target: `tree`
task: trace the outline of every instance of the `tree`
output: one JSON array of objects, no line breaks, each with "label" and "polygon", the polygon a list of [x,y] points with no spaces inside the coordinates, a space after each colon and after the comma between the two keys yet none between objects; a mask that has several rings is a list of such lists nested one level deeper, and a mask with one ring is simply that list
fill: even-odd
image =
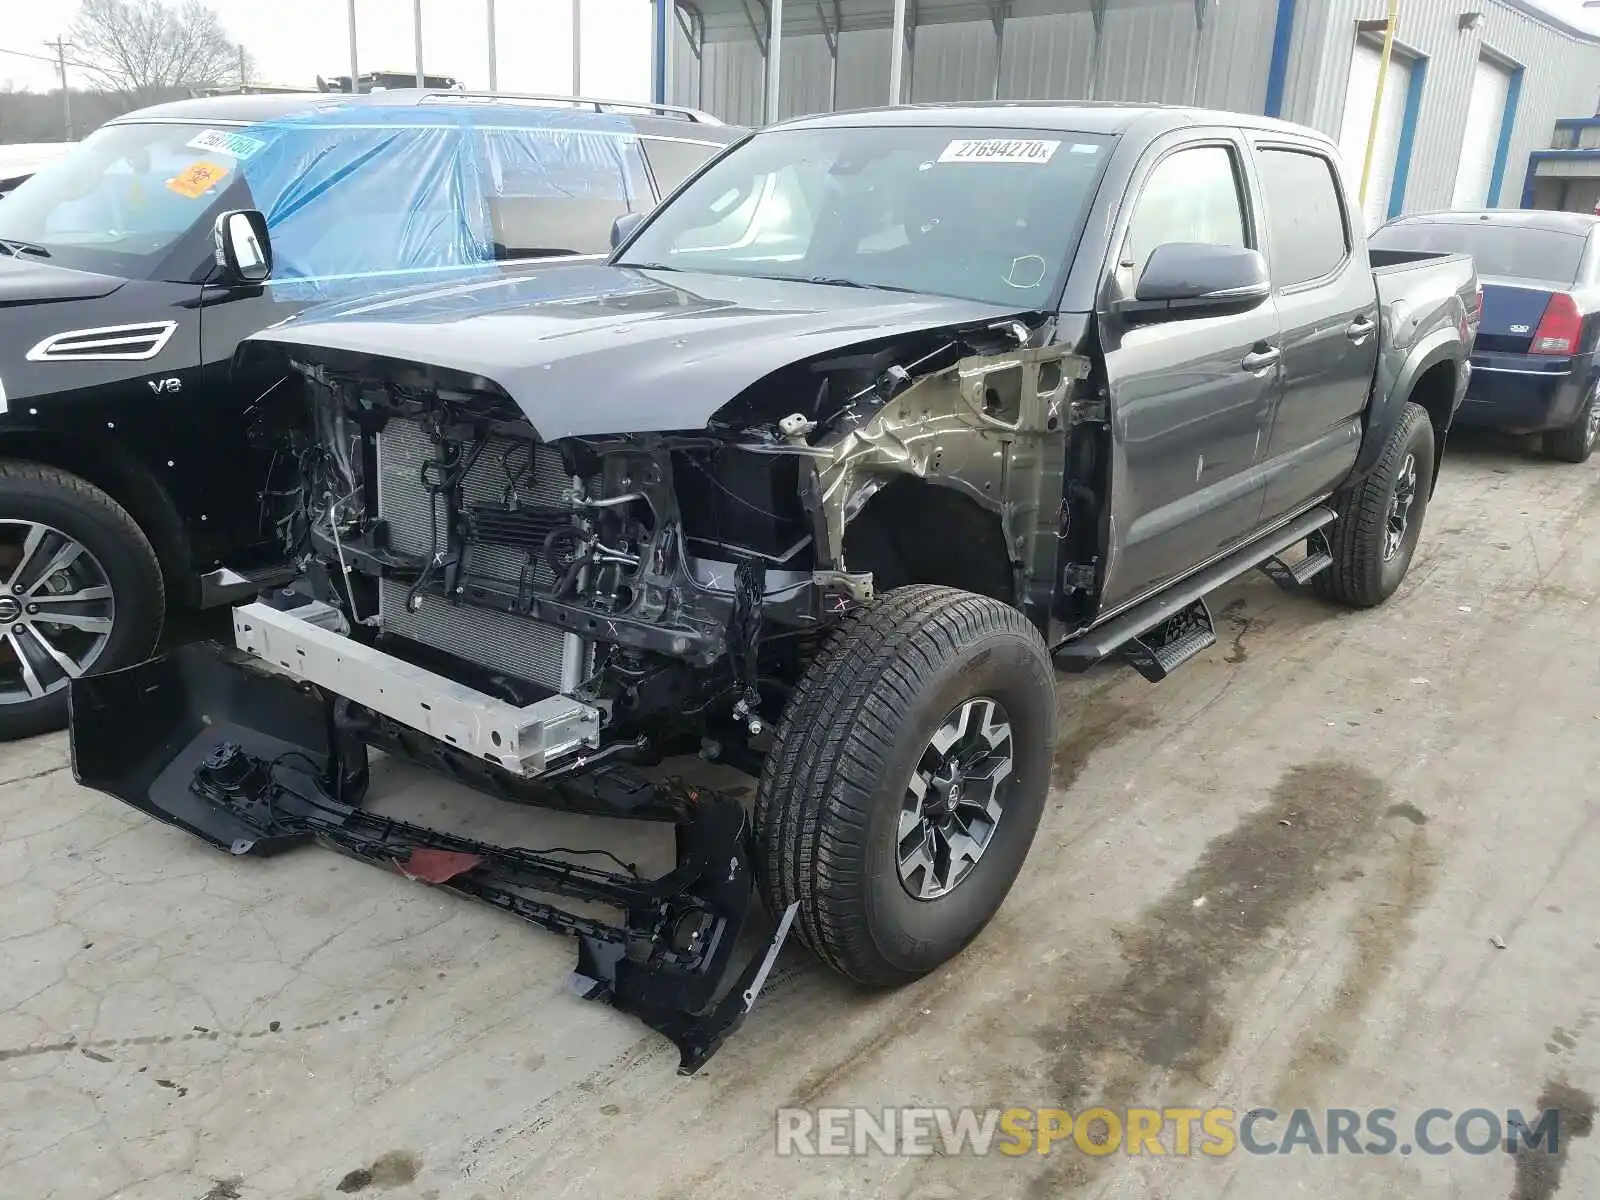
[{"label": "tree", "polygon": [[126,93],[141,103],[148,103],[175,87],[206,86],[248,79],[252,73],[249,53],[229,39],[216,13],[198,0],[186,0],[180,5],[162,0],[84,0],[69,34],[79,66],[98,84],[110,90]]}]

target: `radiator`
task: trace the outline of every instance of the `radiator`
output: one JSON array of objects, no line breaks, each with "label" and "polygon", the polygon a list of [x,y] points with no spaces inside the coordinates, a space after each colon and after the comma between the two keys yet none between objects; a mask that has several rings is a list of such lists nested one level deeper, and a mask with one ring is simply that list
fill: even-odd
[{"label": "radiator", "polygon": [[[385,631],[553,690],[561,690],[564,654],[585,658],[583,644],[559,629],[518,616],[466,604],[456,605],[426,594],[414,613],[405,606],[409,585],[385,579],[380,586],[380,614]],[[434,445],[417,421],[390,420],[377,437],[378,515],[389,524],[389,546],[403,553],[426,557],[433,543],[430,513],[433,499],[422,485],[422,469],[434,456]],[[489,440],[461,484],[462,504],[468,509],[505,510],[513,476],[519,502],[555,506],[569,483],[558,452],[548,446],[498,437]],[[555,580],[538,550],[526,546],[474,543],[468,565],[473,576],[516,585],[532,560],[534,584],[549,587]],[[439,539],[442,546],[444,514],[441,499]]]}]

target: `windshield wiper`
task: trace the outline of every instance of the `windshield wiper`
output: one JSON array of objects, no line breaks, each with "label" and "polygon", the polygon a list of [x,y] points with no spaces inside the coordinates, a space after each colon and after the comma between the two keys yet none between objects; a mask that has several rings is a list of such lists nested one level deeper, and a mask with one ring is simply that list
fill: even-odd
[{"label": "windshield wiper", "polygon": [[24,253],[45,258],[51,257],[50,251],[43,246],[13,238],[0,238],[0,249],[14,256],[19,256]]},{"label": "windshield wiper", "polygon": [[822,275],[804,276],[766,276],[775,279],[829,286],[836,286],[867,290],[878,290],[905,293],[917,293],[916,289],[901,286],[878,283],[868,283],[846,278]]},{"label": "windshield wiper", "polygon": [[619,262],[614,265],[639,270],[648,270],[674,272],[685,272],[687,268],[658,263],[643,263]]}]

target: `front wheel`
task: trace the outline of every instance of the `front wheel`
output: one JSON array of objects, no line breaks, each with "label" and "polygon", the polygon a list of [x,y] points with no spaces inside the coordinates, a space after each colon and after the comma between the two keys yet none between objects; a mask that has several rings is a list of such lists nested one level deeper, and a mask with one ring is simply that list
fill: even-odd
[{"label": "front wheel", "polygon": [[1573,422],[1567,428],[1544,433],[1542,440],[1544,452],[1550,459],[1580,465],[1588,460],[1600,438],[1600,377],[1589,389],[1582,407]]},{"label": "front wheel", "polygon": [[1032,844],[1048,789],[1056,717],[1053,669],[1047,647],[1023,615],[1000,601],[948,588],[919,585],[892,590],[839,627],[807,671],[786,710],[760,782],[754,816],[764,901],[775,913],[798,901],[797,931],[821,958],[849,978],[878,987],[904,984],[936,968],[966,946],[997,912]]},{"label": "front wheel", "polygon": [[1337,500],[1338,519],[1329,538],[1334,564],[1313,578],[1316,591],[1328,598],[1356,607],[1373,607],[1384,602],[1397,590],[1412,561],[1425,517],[1434,474],[1435,448],[1432,425],[1426,410],[1408,401],[1373,470]]},{"label": "front wheel", "polygon": [[162,626],[164,603],[162,576],[153,549],[138,525],[111,497],[81,478],[47,466],[0,459],[0,741],[60,729],[67,718],[67,689],[73,677],[135,663],[153,650]]}]

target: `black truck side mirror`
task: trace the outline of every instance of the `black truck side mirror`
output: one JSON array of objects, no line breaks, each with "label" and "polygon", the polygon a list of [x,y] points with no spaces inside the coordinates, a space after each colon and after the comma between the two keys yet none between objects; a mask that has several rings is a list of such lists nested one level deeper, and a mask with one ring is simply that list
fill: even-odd
[{"label": "black truck side mirror", "polygon": [[1169,243],[1158,246],[1150,255],[1139,278],[1134,298],[1117,302],[1116,310],[1129,318],[1145,322],[1229,315],[1250,311],[1270,297],[1271,285],[1265,260],[1259,252],[1247,248],[1198,243]]},{"label": "black truck side mirror", "polygon": [[218,215],[214,227],[215,259],[223,286],[243,286],[263,283],[270,277],[272,266],[272,252],[265,216],[257,210],[231,210]]}]

